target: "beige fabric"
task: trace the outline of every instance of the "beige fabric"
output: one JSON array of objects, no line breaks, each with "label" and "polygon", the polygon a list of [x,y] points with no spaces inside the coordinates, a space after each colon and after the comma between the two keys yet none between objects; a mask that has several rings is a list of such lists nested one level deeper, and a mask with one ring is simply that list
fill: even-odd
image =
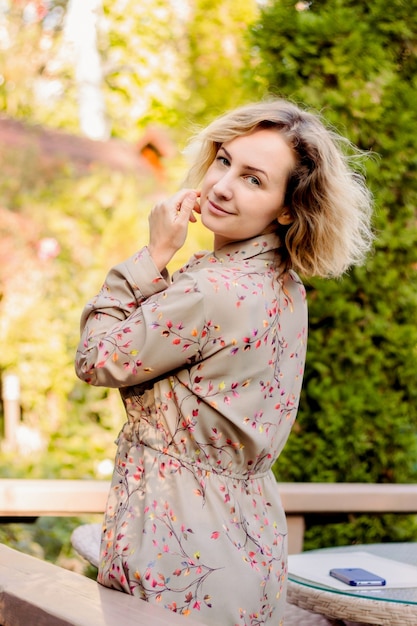
[{"label": "beige fabric", "polygon": [[[71,535],[71,543],[76,551],[93,565],[98,568],[99,561],[101,526],[100,524],[85,524],[76,528]],[[334,622],[327,620],[325,616],[312,613],[297,606],[286,603],[285,613],[284,626],[331,626]]]},{"label": "beige fabric", "polygon": [[284,615],[287,566],[287,533],[285,517],[271,468],[287,440],[298,406],[305,357],[307,325],[305,291],[296,274],[288,273],[279,279],[276,267],[279,241],[275,235],[269,234],[194,257],[188,266],[174,275],[172,283],[157,272],[146,248],[110,272],[99,295],[88,304],[82,316],[82,334],[76,365],[78,375],[91,384],[119,387],[129,420],[119,435],[114,474],[104,523],[98,579],[102,584],[130,593],[185,615],[192,614],[203,623],[227,626],[280,625]]}]

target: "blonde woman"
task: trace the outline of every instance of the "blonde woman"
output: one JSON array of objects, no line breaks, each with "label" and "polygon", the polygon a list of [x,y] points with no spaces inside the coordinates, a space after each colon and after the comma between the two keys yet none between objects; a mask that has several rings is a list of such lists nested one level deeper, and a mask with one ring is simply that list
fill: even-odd
[{"label": "blonde woman", "polygon": [[[354,264],[361,263],[372,242],[370,223],[372,201],[362,177],[351,167],[342,145],[349,143],[327,128],[318,116],[284,100],[273,100],[240,107],[212,122],[193,143],[194,160],[184,189],[151,209],[149,244],[109,272],[100,293],[84,308],[76,366],[78,377],[91,384],[119,388],[128,416],[118,438],[114,473],[104,521],[98,582],[215,626],[250,626],[283,624],[287,571],[287,525],[272,467],[286,442],[297,413],[305,360],[307,336],[307,309],[305,291],[299,276],[339,276]],[[213,251],[198,253],[170,279],[165,267],[185,241],[189,222],[198,219],[213,233]]]}]

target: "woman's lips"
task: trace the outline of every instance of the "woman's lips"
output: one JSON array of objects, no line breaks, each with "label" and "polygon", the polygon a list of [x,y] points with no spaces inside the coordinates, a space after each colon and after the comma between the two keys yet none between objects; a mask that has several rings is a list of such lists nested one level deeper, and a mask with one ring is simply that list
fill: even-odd
[{"label": "woman's lips", "polygon": [[231,213],[227,211],[215,203],[208,199],[208,203],[210,212],[217,215],[230,215]]}]

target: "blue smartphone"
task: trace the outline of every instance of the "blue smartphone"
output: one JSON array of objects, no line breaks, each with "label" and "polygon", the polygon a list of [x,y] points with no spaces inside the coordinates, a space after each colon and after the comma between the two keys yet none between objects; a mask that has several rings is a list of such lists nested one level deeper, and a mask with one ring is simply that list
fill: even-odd
[{"label": "blue smartphone", "polygon": [[329,575],[351,586],[385,586],[387,581],[383,578],[366,570],[359,568],[338,568],[330,570]]}]

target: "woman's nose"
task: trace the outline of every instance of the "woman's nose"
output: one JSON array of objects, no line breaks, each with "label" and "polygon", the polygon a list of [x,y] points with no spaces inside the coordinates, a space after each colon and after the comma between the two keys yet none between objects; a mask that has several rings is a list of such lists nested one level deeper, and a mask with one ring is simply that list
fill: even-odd
[{"label": "woman's nose", "polygon": [[222,175],[213,186],[213,191],[217,196],[225,199],[229,199],[232,195],[233,191],[232,190],[232,184],[231,177],[227,174]]}]

